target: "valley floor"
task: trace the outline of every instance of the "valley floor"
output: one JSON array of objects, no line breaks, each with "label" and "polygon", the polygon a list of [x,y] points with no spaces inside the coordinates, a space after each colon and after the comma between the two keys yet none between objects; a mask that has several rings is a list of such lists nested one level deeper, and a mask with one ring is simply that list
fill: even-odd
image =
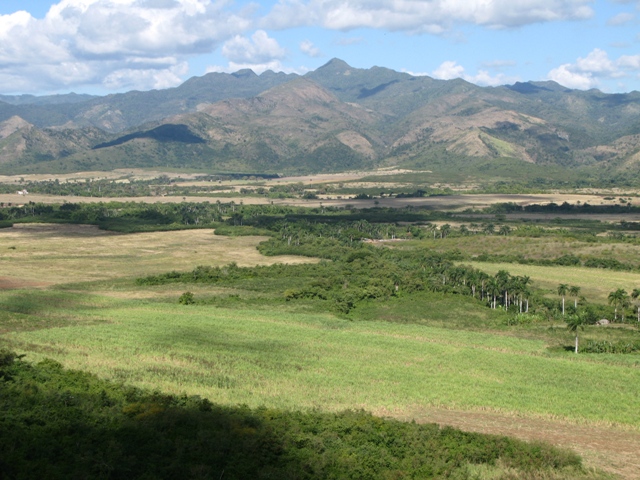
[{"label": "valley floor", "polygon": [[[583,456],[586,465],[628,479],[640,479],[640,436],[637,355],[576,355],[551,350],[543,335],[546,323],[521,335],[495,327],[458,329],[446,322],[464,316],[471,322],[501,315],[466,297],[428,293],[410,298],[425,324],[396,321],[403,298],[368,307],[372,321],[361,321],[284,302],[281,295],[270,304],[251,303],[263,294],[244,287],[192,283],[140,286],[134,279],[173,270],[188,271],[197,265],[255,265],[315,263],[319,259],[289,255],[265,257],[255,247],[267,237],[214,235],[211,229],[118,234],[83,225],[17,224],[0,232],[0,345],[29,355],[28,359],[53,358],[68,367],[87,370],[107,379],[174,393],[199,394],[225,404],[265,405],[277,408],[365,409],[377,415],[449,425],[470,431],[511,436],[527,440],[543,440],[559,446],[571,448]],[[475,266],[491,273],[503,268],[532,277],[551,292],[561,280],[581,285],[584,292],[603,304],[610,289],[635,284],[639,273],[478,262]],[[187,289],[206,301],[197,305],[178,305],[177,298]],[[501,202],[510,197],[538,204],[541,196],[499,196]],[[443,314],[442,325],[428,324],[427,319]],[[74,201],[105,201],[101,199],[69,197]],[[603,291],[589,290],[595,283]],[[221,297],[227,304],[216,304]]]}]

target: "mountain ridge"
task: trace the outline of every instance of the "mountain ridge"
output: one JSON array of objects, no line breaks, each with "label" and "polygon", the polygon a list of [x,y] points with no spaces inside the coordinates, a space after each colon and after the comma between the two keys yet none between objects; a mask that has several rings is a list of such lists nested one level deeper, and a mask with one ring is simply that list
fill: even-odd
[{"label": "mountain ridge", "polygon": [[594,167],[615,172],[636,164],[640,145],[633,139],[640,134],[640,92],[621,94],[571,90],[551,81],[523,82],[495,87],[480,87],[460,79],[442,80],[400,72],[383,67],[355,68],[340,59],[332,59],[317,70],[301,75],[267,71],[259,75],[247,69],[229,74],[215,72],[191,78],[176,88],[86,98],[74,95],[49,98],[14,97],[11,104],[0,99],[0,166],[11,171],[104,169],[115,167],[167,165],[182,168],[251,170],[304,172],[341,170],[391,164],[427,166],[433,157],[489,160],[507,158],[540,165],[558,165],[570,168]]}]

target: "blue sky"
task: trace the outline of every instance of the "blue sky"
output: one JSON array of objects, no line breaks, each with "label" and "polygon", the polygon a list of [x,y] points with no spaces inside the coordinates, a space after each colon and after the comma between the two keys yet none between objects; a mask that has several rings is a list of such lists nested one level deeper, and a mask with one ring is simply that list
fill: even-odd
[{"label": "blue sky", "polygon": [[240,0],[1,0],[0,5],[0,94],[107,93],[177,86],[187,78],[213,71],[230,72],[249,67],[258,73],[268,70],[303,73],[317,68],[336,56],[357,68],[377,66],[444,79],[460,77],[480,85],[497,85],[532,80],[554,80],[568,87],[582,89],[596,88],[609,93],[640,90],[640,0],[276,0],[255,2]]}]

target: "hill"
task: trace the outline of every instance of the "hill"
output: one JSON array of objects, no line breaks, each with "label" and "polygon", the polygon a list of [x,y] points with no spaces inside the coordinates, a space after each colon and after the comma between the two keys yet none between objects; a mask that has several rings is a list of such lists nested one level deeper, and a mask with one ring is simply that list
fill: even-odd
[{"label": "hill", "polygon": [[16,173],[163,166],[219,171],[306,172],[333,171],[393,164],[411,168],[427,168],[435,163],[470,164],[501,159],[532,164],[578,169],[585,174],[618,178],[632,172],[640,157],[640,92],[608,95],[597,90],[582,91],[567,89],[553,82],[529,82],[497,87],[480,87],[459,79],[446,81],[423,76],[418,77],[380,67],[359,70],[335,58],[322,67],[303,76],[270,72],[258,75],[247,69],[232,74],[214,73],[192,78],[174,89],[127,93],[98,97],[72,95],[48,97],[0,97],[0,160],[4,170]]}]

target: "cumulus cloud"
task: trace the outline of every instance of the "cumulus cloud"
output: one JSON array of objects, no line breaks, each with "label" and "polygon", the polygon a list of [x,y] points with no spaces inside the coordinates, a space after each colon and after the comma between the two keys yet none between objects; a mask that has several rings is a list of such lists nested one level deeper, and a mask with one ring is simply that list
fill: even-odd
[{"label": "cumulus cloud", "polygon": [[[228,59],[228,66],[223,66],[215,65],[207,67],[206,72],[217,72],[232,73],[244,69],[249,69],[259,74],[269,70],[277,72],[294,73],[299,73],[301,69],[289,68],[283,67],[282,60],[287,56],[287,51],[274,39],[268,36],[266,32],[262,30],[258,30],[250,37],[245,37],[238,35],[224,43],[221,50],[222,55]],[[304,70],[304,74],[308,70]]]},{"label": "cumulus cloud", "polygon": [[598,83],[597,79],[593,75],[588,72],[582,72],[575,69],[573,65],[569,64],[563,64],[549,72],[548,78],[566,87],[576,89],[585,90],[596,87]]},{"label": "cumulus cloud", "polygon": [[305,40],[300,43],[300,50],[305,54],[311,57],[317,58],[323,55],[321,51],[309,40]]},{"label": "cumulus cloud", "polygon": [[612,60],[606,52],[600,49],[595,49],[585,57],[578,58],[576,62],[564,64],[550,71],[547,77],[569,88],[583,89],[596,88],[605,80],[622,78],[631,74],[640,72],[640,55],[631,56],[627,55],[622,56],[617,59]]},{"label": "cumulus cloud", "polygon": [[8,15],[0,15],[0,91],[26,91],[67,89],[82,85],[101,86],[107,88],[160,88],[177,84],[185,71],[185,62],[190,56],[210,52],[225,41],[250,27],[252,20],[245,13],[231,13],[225,0],[62,0],[52,6],[43,19],[37,19],[25,12],[18,12]]},{"label": "cumulus cloud", "polygon": [[432,76],[437,79],[444,80],[449,80],[459,78],[463,78],[464,74],[464,68],[453,61],[445,61],[433,72]]},{"label": "cumulus cloud", "polygon": [[470,75],[465,72],[465,68],[453,61],[445,61],[435,70],[431,74],[434,78],[442,80],[450,80],[460,78],[477,85],[486,86],[494,86],[510,84],[520,80],[520,77],[510,76],[500,73],[492,76],[487,70],[479,70],[476,75]]},{"label": "cumulus cloud", "polygon": [[281,47],[275,39],[269,37],[267,33],[262,30],[258,30],[249,38],[243,37],[238,35],[225,43],[222,49],[222,54],[232,62],[240,64],[262,64],[280,60],[285,57],[286,53],[285,49]]},{"label": "cumulus cloud", "polygon": [[568,20],[579,20],[590,18],[594,13],[590,5],[592,0],[426,0],[422,1],[408,0],[352,0],[348,2],[341,0],[279,0],[264,20],[264,25],[273,28],[286,28],[304,25],[317,25],[336,30],[349,30],[359,28],[370,28],[437,34],[443,33],[456,24],[465,23],[497,28],[517,27],[535,23]]}]

